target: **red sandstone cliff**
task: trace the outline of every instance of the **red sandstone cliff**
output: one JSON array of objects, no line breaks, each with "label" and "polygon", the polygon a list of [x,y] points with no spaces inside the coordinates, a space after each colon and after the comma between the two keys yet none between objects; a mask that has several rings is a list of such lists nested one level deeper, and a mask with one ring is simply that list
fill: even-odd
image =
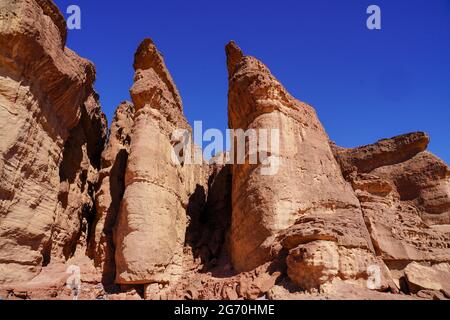
[{"label": "red sandstone cliff", "polygon": [[266,158],[249,164],[253,150],[247,149],[244,164],[186,163],[186,154],[180,155],[180,165],[172,162],[173,132],[178,129],[192,130],[183,113],[182,100],[160,53],[152,40],[146,39],[139,45],[134,58],[135,78],[130,92],[132,101],[119,104],[107,136],[106,121],[94,89],[95,66],[65,47],[66,31],[64,19],[51,0],[16,0],[0,4],[0,297],[12,299],[69,299],[74,293],[65,286],[70,265],[80,267],[81,299],[322,299],[326,298],[343,299],[450,299],[450,168],[427,150],[429,138],[425,133],[412,133],[353,149],[341,148],[330,142],[325,130],[312,107],[292,97],[261,61],[245,54],[233,41],[226,48],[229,85],[229,125],[231,129],[278,129],[280,141],[279,148],[267,153],[269,160],[278,159],[277,172],[272,175],[261,174]]}]

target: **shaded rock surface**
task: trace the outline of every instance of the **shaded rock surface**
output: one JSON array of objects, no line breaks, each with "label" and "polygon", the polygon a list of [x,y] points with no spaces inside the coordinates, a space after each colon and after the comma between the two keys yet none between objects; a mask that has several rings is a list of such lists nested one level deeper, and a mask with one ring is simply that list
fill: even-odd
[{"label": "shaded rock surface", "polygon": [[89,248],[88,253],[94,260],[96,265],[102,269],[103,275],[103,283],[110,285],[114,283],[115,273],[115,255],[114,232],[122,198],[125,191],[125,172],[130,149],[132,128],[134,121],[134,107],[132,103],[125,101],[120,104],[115,113],[109,133],[109,139],[101,158],[101,170],[99,173],[99,179],[95,197],[96,216],[91,227],[91,236],[89,240]]}]

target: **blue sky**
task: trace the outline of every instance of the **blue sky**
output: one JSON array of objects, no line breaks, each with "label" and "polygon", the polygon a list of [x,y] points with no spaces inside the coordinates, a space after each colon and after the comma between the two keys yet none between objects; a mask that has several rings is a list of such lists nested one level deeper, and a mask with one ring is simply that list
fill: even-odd
[{"label": "blue sky", "polygon": [[[262,60],[293,96],[314,106],[331,139],[342,146],[350,147],[371,143],[379,139],[413,131],[427,131],[433,138],[429,149],[450,164],[450,0],[310,0],[249,1],[175,0],[131,0],[125,1],[55,0],[63,13],[71,3],[81,7],[82,29],[69,31],[68,46],[95,63],[97,70],[96,90],[100,93],[102,106],[110,120],[119,102],[130,99],[128,91],[132,83],[134,53],[142,38],[151,37],[163,54],[182,97],[186,116],[191,123],[200,119],[206,128],[227,129],[227,79],[224,46],[229,40],[235,40],[246,53]],[[368,30],[366,8],[372,4],[379,5],[382,13],[382,30]]]}]

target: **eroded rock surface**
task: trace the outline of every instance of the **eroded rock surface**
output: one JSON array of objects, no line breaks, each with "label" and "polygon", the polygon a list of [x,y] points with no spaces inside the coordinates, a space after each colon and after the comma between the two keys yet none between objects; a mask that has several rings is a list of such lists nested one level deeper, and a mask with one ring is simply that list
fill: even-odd
[{"label": "eroded rock surface", "polygon": [[134,84],[130,91],[135,108],[135,115],[129,156],[125,179],[125,193],[120,210],[115,241],[117,245],[116,256],[116,282],[122,284],[136,284],[169,283],[181,275],[187,222],[186,211],[189,205],[190,195],[194,193],[197,187],[205,185],[208,180],[207,174],[203,172],[203,166],[177,165],[172,158],[172,136],[175,130],[192,131],[183,114],[181,99],[169,73],[166,68],[162,57],[151,40],[146,38],[141,44],[136,52],[134,66],[136,71]]},{"label": "eroded rock surface", "polygon": [[[293,98],[272,75],[267,67],[255,58],[243,55],[240,49],[234,43],[230,43],[227,48],[229,79],[229,120],[231,129],[280,129],[279,168],[275,175],[262,175],[258,168],[263,165],[233,165],[231,254],[234,267],[239,271],[246,271],[273,259],[282,249],[292,250],[288,259],[289,275],[298,285],[306,289],[321,286],[324,275],[303,274],[303,263],[308,264],[306,257],[298,254],[305,247],[313,246],[314,241],[322,241],[324,246],[330,248],[330,254],[338,259],[329,265],[326,263],[317,268],[324,274],[330,272],[337,273],[335,264],[343,251],[347,248],[360,251],[356,255],[346,255],[348,260],[360,259],[376,261],[358,201],[351,187],[344,179],[328,142],[328,137],[312,107]],[[357,277],[368,272],[364,270],[348,274],[348,278]],[[360,265],[362,270],[367,265]]]},{"label": "eroded rock surface", "polygon": [[[449,213],[450,196],[449,181],[449,166],[426,150],[429,140],[426,134],[419,132],[383,140],[369,146],[352,149],[333,147],[336,156],[348,181],[352,183],[354,190],[360,201],[366,223],[370,232],[371,238],[378,256],[382,258],[389,268],[398,288],[407,293],[418,293],[420,287],[425,290],[433,289],[426,286],[413,285],[405,274],[409,268],[410,277],[420,277],[418,268],[425,268],[415,262],[427,264],[444,264],[450,262],[450,236]],[[442,298],[442,292],[420,292],[420,297]],[[428,274],[424,270],[424,277]]]},{"label": "eroded rock surface", "polygon": [[[246,55],[232,42],[226,47],[229,78],[229,123],[231,129],[279,129],[279,148],[261,144],[256,164],[247,163],[255,154],[254,148],[246,148],[245,164],[221,164],[219,156],[208,163],[198,156],[198,147],[191,145],[172,158],[173,147],[183,138],[173,136],[175,130],[183,129],[191,136],[192,130],[183,114],[181,98],[160,54],[150,39],[143,40],[136,53],[134,84],[130,91],[133,102],[121,102],[114,116],[106,146],[106,122],[93,87],[95,72],[93,65],[65,47],[67,32],[64,19],[52,1],[46,0],[0,1],[0,299],[73,299],[76,290],[80,299],[249,299],[450,299],[450,169],[445,163],[427,151],[429,136],[419,132],[382,140],[374,144],[352,149],[340,148],[331,143],[313,108],[291,96],[264,64],[255,58]],[[74,283],[75,270],[79,270],[80,291],[69,288],[67,282]],[[189,156],[200,162],[189,163]]]},{"label": "eroded rock surface", "polygon": [[414,261],[448,262],[450,258],[449,218],[450,192],[449,186],[450,182],[449,167],[442,161],[430,153],[426,151],[429,139],[424,133],[413,133],[385,140],[369,146],[352,149],[346,149],[334,147],[336,156],[353,187],[361,203],[365,220],[368,226],[374,246],[378,254],[390,265],[398,265],[400,261],[404,264]]},{"label": "eroded rock surface", "polygon": [[64,19],[52,1],[0,1],[0,283],[26,281],[38,274],[43,264],[47,264],[53,259],[66,259],[73,254],[80,239],[89,210],[93,204],[91,191],[96,179],[96,171],[105,136],[105,118],[99,107],[97,96],[93,89],[96,71],[90,62],[81,58],[65,46],[67,32]]},{"label": "eroded rock surface", "polygon": [[110,285],[114,283],[115,273],[115,248],[113,236],[120,207],[121,202],[125,191],[125,172],[130,149],[132,129],[134,121],[134,107],[132,103],[125,101],[120,104],[115,113],[110,130],[108,143],[101,157],[101,168],[95,200],[96,212],[96,216],[91,228],[91,236],[89,250],[89,254],[94,260],[96,265],[102,269],[103,275],[103,283]]},{"label": "eroded rock surface", "polygon": [[408,288],[411,293],[418,293],[421,291],[426,290],[438,292],[442,293],[446,297],[450,299],[450,264],[446,263],[438,264],[431,266],[425,266],[415,262],[409,264],[405,270],[405,277],[407,282]]}]

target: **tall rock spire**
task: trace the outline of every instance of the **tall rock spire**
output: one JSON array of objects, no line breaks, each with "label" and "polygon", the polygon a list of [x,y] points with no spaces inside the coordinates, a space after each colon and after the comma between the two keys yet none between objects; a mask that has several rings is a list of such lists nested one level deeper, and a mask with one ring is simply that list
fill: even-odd
[{"label": "tall rock spire", "polygon": [[177,166],[172,161],[172,133],[178,129],[192,130],[182,112],[181,99],[169,73],[166,68],[161,54],[157,50],[152,40],[146,38],[140,45],[135,56],[135,81],[130,93],[136,110],[131,138],[131,146],[125,178],[125,192],[119,215],[115,240],[116,246],[116,282],[120,284],[135,284],[170,283],[182,273],[182,258],[187,222],[186,209],[191,191],[195,189],[194,174],[195,166]]},{"label": "tall rock spire", "polygon": [[[263,176],[257,169],[263,165],[233,165],[231,252],[233,265],[239,271],[248,271],[274,258],[283,248],[290,252],[287,262],[291,279],[303,288],[319,287],[323,282],[334,279],[340,273],[355,279],[365,274],[369,264],[380,263],[373,253],[373,249],[358,201],[351,187],[344,179],[330,147],[328,137],[312,107],[293,98],[273,75],[265,65],[255,58],[244,55],[232,41],[226,48],[229,77],[229,121],[231,129],[276,129],[280,130],[278,173],[272,176]],[[340,270],[340,263],[344,258],[352,267],[352,271]],[[365,263],[361,264],[351,258],[353,251],[357,251]],[[325,259],[319,262],[313,252],[319,252]]]}]

